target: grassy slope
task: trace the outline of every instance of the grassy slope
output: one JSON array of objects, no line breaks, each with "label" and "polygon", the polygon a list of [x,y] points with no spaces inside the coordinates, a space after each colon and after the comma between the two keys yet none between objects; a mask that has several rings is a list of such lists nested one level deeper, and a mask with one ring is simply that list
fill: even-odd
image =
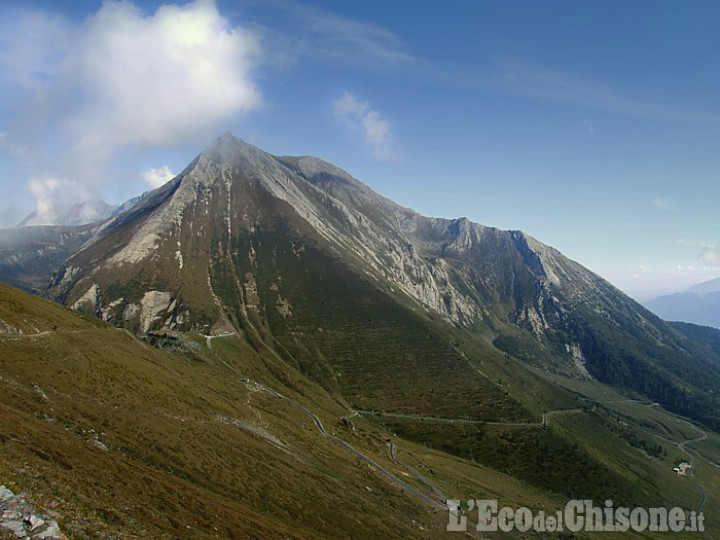
[{"label": "grassy slope", "polygon": [[[708,497],[702,509],[709,528],[716,531],[720,515],[720,452],[720,435],[694,424],[646,400],[629,397],[606,385],[556,376],[547,376],[553,383],[567,388],[585,402],[587,410],[586,414],[557,416],[552,421],[558,430],[583,442],[597,455],[630,478],[639,477],[650,483],[666,505],[675,505],[694,511],[702,497],[692,478],[678,476],[671,470],[678,461],[690,461],[692,455],[695,460],[695,479]],[[698,439],[704,432],[706,439],[688,443],[684,452],[677,444]],[[648,453],[648,447],[655,450],[659,446],[663,451]]]},{"label": "grassy slope", "polygon": [[[496,497],[505,505],[558,509],[571,494],[579,495],[591,469],[597,473],[595,498],[622,495],[692,507],[697,493],[689,482],[668,473],[677,452],[667,443],[667,457],[651,458],[607,427],[617,417],[641,431],[650,429],[648,422],[630,403],[607,404],[599,411],[553,416],[550,429],[491,426],[453,426],[370,416],[352,418],[355,430],[339,422],[358,398],[344,383],[322,385],[302,375],[292,364],[304,365],[286,350],[283,358],[255,349],[237,335],[214,339],[210,351],[203,340],[184,335],[186,354],[168,354],[144,344],[124,332],[0,284],[0,319],[24,335],[0,334],[1,361],[0,366],[0,479],[13,490],[29,492],[42,506],[59,512],[64,530],[77,538],[110,534],[120,537],[354,537],[423,537],[429,529],[433,537],[441,536],[447,518],[409,495],[338,446],[321,437],[309,418],[292,405],[245,383],[245,378],[260,381],[292,397],[318,414],[328,430],[335,433],[422,492],[430,490],[387,456],[386,438],[394,438],[399,458],[421,471],[451,498]],[[541,372],[534,373],[475,340],[426,320],[423,336],[465,369],[474,371],[494,398],[512,403],[522,413],[511,420],[537,421],[545,410],[576,408],[581,400],[562,389],[558,379],[548,383]],[[427,402],[410,399],[413,379],[397,380],[374,397],[377,408],[389,412],[427,412]],[[466,398],[450,395],[453,378],[439,379],[416,362],[417,381],[433,377],[446,396],[444,415],[477,419],[483,409],[465,410]],[[696,471],[710,497],[705,512],[713,515],[719,477],[710,463],[720,440],[714,435],[696,445],[708,458]],[[660,409],[644,407],[639,411],[659,416],[651,426],[671,426],[666,438],[679,441],[693,437],[694,431]],[[340,353],[342,339],[323,342],[314,335],[315,345],[335,347],[333,370],[353,367]],[[394,403],[418,403],[415,410],[393,411]],[[599,386],[588,385],[587,395]]]},{"label": "grassy slope", "polygon": [[[580,425],[593,427],[584,431],[566,429],[561,421],[553,421],[550,429],[468,425],[396,418],[392,414],[507,422],[538,422],[547,410],[581,408],[586,404],[487,344],[414,311],[350,271],[332,257],[316,250],[312,241],[298,237],[287,243],[285,235],[261,230],[235,245],[233,265],[241,276],[256,276],[258,297],[254,318],[268,329],[268,341],[278,348],[288,364],[294,365],[335,396],[341,396],[349,407],[389,414],[366,417],[379,428],[503,472],[562,497],[612,498],[627,504],[675,503],[665,492],[666,485],[655,482],[656,464],[643,462],[652,459],[626,443],[630,438],[636,446],[642,437],[626,433],[615,433],[610,419],[581,414]],[[275,302],[281,297],[290,301],[292,316],[282,315]],[[245,256],[253,245],[254,258]],[[599,437],[608,444],[594,444]]]},{"label": "grassy slope", "polygon": [[[51,303],[0,285],[0,319],[15,330],[0,337],[1,358],[0,367],[0,481],[15,491],[27,492],[43,508],[57,511],[62,529],[72,538],[102,537],[185,538],[341,538],[442,536],[447,517],[409,495],[343,449],[321,437],[311,420],[295,407],[244,382],[246,376],[273,386],[316,412],[327,428],[418,489],[429,494],[429,489],[388,458],[385,429],[361,418],[354,418],[355,430],[344,429],[338,419],[349,410],[313,383],[276,358],[258,354],[243,339],[233,336],[214,339],[211,351],[191,345],[204,343],[185,337],[189,353],[180,355],[161,352],[118,330]],[[560,501],[505,475],[452,456],[397,439],[398,452],[450,495],[458,498],[495,496],[518,505],[540,504],[559,508]],[[283,368],[293,387],[283,387],[274,373]],[[219,420],[219,416],[237,421],[241,427]]]},{"label": "grassy slope", "polygon": [[[361,518],[358,533],[369,530],[380,536],[405,538],[417,522],[433,522],[429,512],[337,446],[323,440],[308,418],[295,408],[267,394],[250,391],[237,374],[249,364],[256,364],[255,373],[267,372],[255,356],[247,352],[234,366],[229,359],[204,353],[202,357],[168,355],[144,345],[123,332],[83,318],[60,307],[0,286],[0,319],[23,329],[24,335],[2,336],[0,442],[0,477],[10,488],[31,493],[41,504],[56,508],[65,531],[77,537],[96,536],[103,532],[156,537],[180,534],[184,537],[325,537],[354,536],[347,526]],[[243,421],[244,429],[219,421],[218,415]],[[242,352],[244,344],[226,347],[226,354]],[[29,335],[35,329],[41,332],[54,327],[58,329],[47,334]],[[267,440],[271,435],[281,441],[280,446]],[[96,438],[110,450],[97,447]]]}]

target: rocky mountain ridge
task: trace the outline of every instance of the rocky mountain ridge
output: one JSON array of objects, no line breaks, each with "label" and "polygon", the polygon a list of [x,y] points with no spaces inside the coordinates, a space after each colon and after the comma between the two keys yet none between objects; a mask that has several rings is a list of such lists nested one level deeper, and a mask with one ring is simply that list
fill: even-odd
[{"label": "rocky mountain ridge", "polygon": [[[337,255],[350,257],[363,272],[399,290],[452,323],[467,326],[484,311],[479,302],[470,301],[462,291],[469,283],[459,284],[457,277],[451,276],[447,262],[469,256],[483,256],[482,252],[495,247],[514,250],[519,261],[539,289],[560,285],[560,276],[573,285],[572,295],[579,296],[581,290],[596,287],[601,280],[575,265],[571,268],[558,264],[560,254],[518,231],[502,231],[472,223],[465,218],[451,220],[425,217],[385,199],[336,167],[316,158],[276,158],[227,134],[200,156],[174,180],[153,193],[138,207],[109,222],[99,230],[95,245],[126,225],[134,226],[132,238],[112,250],[102,265],[108,267],[137,264],[146,259],[160,258],[160,243],[177,245],[174,256],[180,272],[188,255],[180,240],[184,220],[192,221],[197,214],[208,216],[212,197],[221,196],[226,204],[213,217],[227,227],[226,239],[238,232],[250,231],[265,218],[242,198],[245,190],[252,190],[286,203],[314,234],[323,238]],[[485,287],[480,279],[470,285],[486,300],[497,295],[507,284],[489,283]],[[495,277],[501,272],[502,259],[493,266],[488,256],[476,272]],[[542,324],[543,315],[528,305],[520,316],[534,324]],[[77,254],[68,262],[61,283],[77,270],[72,261],[78,259]],[[194,234],[204,235],[211,224],[202,224]]]},{"label": "rocky mountain ridge", "polygon": [[710,380],[720,376],[720,366],[715,358],[685,361],[695,355],[686,338],[595,274],[521,231],[504,231],[470,222],[467,218],[449,219],[425,217],[382,197],[344,171],[315,157],[275,157],[227,133],[201,154],[175,179],[146,195],[136,206],[103,224],[80,250],[69,257],[55,278],[50,294],[59,301],[135,332],[178,330],[208,334],[242,330],[269,347],[277,330],[315,316],[311,305],[304,316],[295,308],[313,284],[289,288],[301,267],[321,258],[358,279],[418,313],[429,313],[450,325],[491,341],[499,348],[541,368],[611,382],[675,404],[687,414],[702,414],[700,405],[683,405],[683,393],[699,384],[703,397]]},{"label": "rocky mountain ridge", "polygon": [[[59,483],[92,496],[68,502],[61,525],[66,532],[123,529],[145,538],[156,530],[202,538],[237,536],[277,537],[304,521],[306,538],[343,536],[360,518],[377,537],[415,537],[418,530],[444,531],[444,516],[417,502],[443,494],[484,492],[528,506],[547,496],[561,504],[571,498],[610,498],[630,507],[669,504],[695,508],[706,492],[672,473],[675,454],[692,441],[692,457],[713,464],[720,416],[720,333],[685,325],[666,324],[593,273],[521,231],[504,231],[459,219],[427,218],[382,197],[347,173],[317,158],[273,156],[228,134],[194,160],[178,177],[142,197],[133,207],[92,228],[55,275],[48,293],[74,311],[2,286],[0,333],[4,357],[0,397],[7,412],[0,422],[22,436],[0,440],[4,480],[23,487],[34,478],[12,468],[12,454],[52,471]],[[231,507],[219,522],[216,512],[196,514],[196,505]],[[411,518],[393,524],[400,504],[417,509]],[[117,500],[124,506],[84,519],[84,508],[115,507]],[[704,488],[714,497],[712,477],[699,467]]]},{"label": "rocky mountain ridge", "polygon": [[12,229],[0,229],[0,276],[3,281],[33,293],[40,294],[49,286],[53,273],[92,236],[97,227],[96,224],[75,227],[55,226],[31,226]]}]

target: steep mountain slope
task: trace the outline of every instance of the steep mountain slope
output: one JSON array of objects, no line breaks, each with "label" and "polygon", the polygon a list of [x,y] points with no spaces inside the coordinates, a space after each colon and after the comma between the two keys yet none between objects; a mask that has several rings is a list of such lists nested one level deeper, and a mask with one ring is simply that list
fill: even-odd
[{"label": "steep mountain slope", "polygon": [[[568,497],[611,497],[619,504],[679,506],[694,510],[699,496],[691,480],[672,474],[674,440],[697,438],[695,428],[657,408],[638,403],[638,415],[606,408],[630,401],[588,381],[590,392],[575,388],[593,406],[582,409],[567,393],[530,375],[511,360],[483,356],[482,370],[503,378],[503,394],[520,392],[543,408],[552,405],[562,409],[545,413],[542,421],[491,425],[468,416],[464,408],[439,410],[452,418],[420,418],[411,414],[382,416],[351,410],[340,396],[334,397],[270,351],[255,352],[241,336],[232,334],[203,339],[191,334],[152,333],[145,337],[158,347],[150,347],[128,333],[0,284],[0,481],[16,492],[25,492],[41,511],[50,510],[64,532],[76,538],[430,538],[455,537],[458,533],[445,533],[444,498],[497,497],[505,506],[560,511]],[[720,497],[707,468],[701,470],[709,499]],[[395,392],[402,391],[403,377],[396,375]],[[720,438],[709,433],[710,452]],[[460,458],[432,449],[441,446]],[[709,524],[715,512],[707,505]],[[423,443],[412,443],[392,431]],[[592,396],[601,393],[607,405]],[[406,399],[422,399],[421,392]],[[463,346],[472,355],[472,343]]]},{"label": "steep mountain slope", "polygon": [[[309,407],[329,429],[337,430],[337,418],[344,410],[296,372],[293,377],[295,392],[273,382],[270,387],[256,381],[272,380],[267,367],[273,360],[256,355],[234,335],[215,340],[210,350],[204,342],[176,336],[173,343],[183,351],[173,354],[150,347],[125,332],[0,283],[0,483],[32,497],[39,509],[51,509],[67,535],[74,538],[333,538],[347,537],[406,538],[419,534],[421,527],[435,538],[441,536],[448,518],[425,500],[410,493],[339,444],[323,436],[300,406]],[[402,477],[402,469],[388,460],[385,441],[356,418],[357,429],[343,434],[359,451],[382,464],[391,476]],[[487,473],[499,484],[504,481],[487,469],[469,475],[476,481]],[[438,471],[454,464],[438,455]],[[409,478],[408,483],[422,493],[428,489]]]},{"label": "steep mountain slope", "polygon": [[[57,274],[51,294],[64,303],[139,333],[165,329],[213,334],[241,330],[259,351],[268,348],[295,360],[321,384],[355,398],[359,407],[381,406],[385,398],[366,394],[381,365],[395,373],[422,367],[412,382],[438,380],[432,369],[447,370],[459,353],[447,340],[446,329],[428,331],[428,317],[447,323],[545,370],[598,379],[640,393],[716,428],[720,427],[720,399],[713,391],[720,383],[720,358],[703,350],[597,276],[522,232],[492,229],[468,221],[427,218],[387,200],[336,167],[315,158],[274,157],[228,134],[197,158],[177,178],[143,198],[135,207],[111,220]],[[470,368],[457,373],[469,396],[482,379]],[[402,345],[396,350],[385,346],[390,341]],[[437,399],[428,401],[427,408],[440,406]],[[354,388],[348,377],[361,375]]]},{"label": "steep mountain slope", "polygon": [[669,324],[695,344],[706,347],[716,354],[720,354],[720,329],[692,324],[693,323],[673,322]]},{"label": "steep mountain slope", "polygon": [[[34,480],[16,464],[23,459],[56,481],[48,492],[59,493],[67,482],[78,496],[67,508],[75,516],[89,510],[99,531],[121,530],[147,537],[164,530],[181,537],[187,524],[201,537],[439,537],[445,526],[442,498],[496,497],[509,505],[553,509],[572,498],[610,499],[625,505],[698,507],[698,497],[718,499],[715,450],[720,444],[717,435],[666,412],[662,404],[712,426],[717,422],[718,351],[711,341],[665,324],[595,275],[523,233],[480,226],[467,221],[426,218],[385,199],[343,171],[314,157],[274,157],[227,134],[194,160],[181,175],[100,226],[57,272],[49,294],[71,307],[134,333],[155,348],[140,344],[130,334],[50,304],[9,293],[0,299],[0,351],[0,402],[7,413],[0,430],[7,452],[0,452],[1,475],[13,478],[15,492]],[[676,460],[689,454],[699,464],[697,484],[672,472]],[[128,519],[119,512],[102,513],[114,497],[134,502]],[[141,484],[150,476],[150,507]],[[127,486],[120,491],[112,482],[127,475]],[[326,516],[336,506],[345,511]]]}]

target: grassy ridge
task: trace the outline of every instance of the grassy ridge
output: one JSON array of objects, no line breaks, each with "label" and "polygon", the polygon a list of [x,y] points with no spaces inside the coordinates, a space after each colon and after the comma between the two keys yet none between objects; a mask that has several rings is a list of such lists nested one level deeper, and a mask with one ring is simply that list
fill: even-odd
[{"label": "grassy ridge", "polygon": [[[316,312],[312,325],[299,326],[279,313],[274,302],[278,294],[290,299],[294,313],[310,308],[292,294],[293,278],[301,289],[308,281],[255,270],[260,294],[266,300],[251,317],[267,342],[276,344],[273,353],[237,334],[214,339],[209,350],[205,338],[179,334],[176,354],[163,353],[120,330],[0,285],[0,315],[7,332],[0,336],[0,479],[14,491],[28,491],[43,507],[57,510],[62,528],[76,539],[107,534],[148,537],[233,538],[442,537],[446,516],[432,511],[334,443],[322,438],[310,419],[297,408],[245,382],[248,378],[275,387],[317,413],[327,428],[421,491],[429,489],[388,457],[385,440],[392,436],[402,460],[421,471],[452,498],[497,497],[505,505],[560,509],[569,496],[691,507],[697,494],[692,483],[671,473],[672,461],[682,453],[654,434],[678,441],[696,438],[698,431],[659,408],[630,402],[595,383],[574,381],[528,370],[482,343],[388,301],[387,297],[368,295],[329,312],[333,318],[324,319]],[[451,418],[538,422],[547,409],[583,408],[585,412],[552,416],[550,429],[485,425],[452,425],[386,417],[352,417],[353,429],[339,419],[359,403],[365,391],[376,409],[392,413],[431,414]],[[349,282],[337,269],[325,264],[309,268],[320,285],[309,291],[306,302],[317,302],[319,290]],[[712,501],[720,494],[715,470],[706,462],[697,472]],[[720,439],[714,435],[693,445],[711,459]],[[652,457],[642,445],[655,439],[667,454]],[[269,321],[284,322],[283,332],[268,334]],[[362,374],[364,365],[383,376]],[[413,335],[414,350],[402,338]],[[349,290],[364,290],[353,282]]]}]

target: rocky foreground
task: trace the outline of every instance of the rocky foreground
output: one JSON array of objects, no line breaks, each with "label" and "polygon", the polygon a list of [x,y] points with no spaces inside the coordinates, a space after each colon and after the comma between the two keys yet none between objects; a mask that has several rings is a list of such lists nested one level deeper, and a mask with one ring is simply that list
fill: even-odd
[{"label": "rocky foreground", "polygon": [[22,494],[16,495],[4,486],[0,486],[0,539],[7,539],[13,538],[39,540],[67,540],[66,536],[62,533],[56,521],[48,515],[36,511],[32,503]]}]

